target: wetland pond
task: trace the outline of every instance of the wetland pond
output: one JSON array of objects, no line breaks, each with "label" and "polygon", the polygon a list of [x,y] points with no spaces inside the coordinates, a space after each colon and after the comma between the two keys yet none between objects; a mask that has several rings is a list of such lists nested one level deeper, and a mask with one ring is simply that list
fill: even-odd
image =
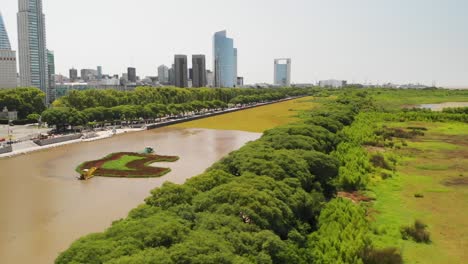
[{"label": "wetland pond", "polygon": [[445,103],[431,104],[423,104],[418,107],[425,109],[429,109],[433,111],[437,111],[439,112],[443,110],[445,108],[451,108],[468,107],[468,102],[443,102]]}]

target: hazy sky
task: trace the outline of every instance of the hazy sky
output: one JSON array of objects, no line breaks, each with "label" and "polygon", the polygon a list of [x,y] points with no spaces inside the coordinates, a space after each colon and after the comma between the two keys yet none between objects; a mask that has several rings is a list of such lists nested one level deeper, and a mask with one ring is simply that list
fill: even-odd
[{"label": "hazy sky", "polygon": [[[157,66],[172,63],[174,54],[207,54],[207,67],[212,68],[212,36],[214,32],[226,29],[229,36],[235,38],[235,45],[238,49],[239,75],[244,76],[246,83],[273,82],[273,58],[292,57],[292,78],[295,83],[312,82],[322,79],[335,78],[358,82],[395,82],[399,83],[416,82],[449,86],[468,86],[468,0],[235,0],[52,0],[43,0],[46,23],[48,49],[55,50],[56,72],[68,75],[68,68],[93,68],[102,64],[104,73],[123,73],[127,66],[135,66],[139,76],[157,75]],[[1,0],[0,5],[12,45],[17,50],[17,30],[16,26],[17,0]]]}]

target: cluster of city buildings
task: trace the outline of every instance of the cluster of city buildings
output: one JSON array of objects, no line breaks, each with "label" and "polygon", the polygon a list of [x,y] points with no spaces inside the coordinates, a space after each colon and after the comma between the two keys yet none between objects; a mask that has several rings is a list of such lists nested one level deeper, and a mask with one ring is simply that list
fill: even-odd
[{"label": "cluster of city buildings", "polygon": [[[137,75],[136,68],[130,66],[125,73],[111,75],[103,74],[102,66],[98,66],[94,69],[70,69],[68,76],[55,73],[55,60],[53,51],[47,49],[45,19],[42,9],[42,0],[19,0],[19,10],[17,15],[18,29],[18,54],[12,49],[1,13],[0,14],[0,88],[11,88],[19,86],[40,88],[46,95],[46,104],[50,103],[57,97],[62,96],[72,89],[82,90],[94,88],[99,89],[131,89],[137,86],[163,86],[167,85],[181,87],[244,87],[244,78],[238,75],[238,52],[234,45],[234,40],[228,37],[226,31],[215,32],[213,39],[213,70],[207,69],[206,56],[202,54],[191,55],[191,67],[189,67],[189,56],[180,54],[175,55],[171,67],[164,65],[159,66],[157,76],[149,76],[141,79]],[[274,61],[274,86],[291,86],[291,59],[279,59]],[[17,71],[17,63],[19,67],[19,75]]]},{"label": "cluster of city buildings", "polygon": [[[42,0],[19,0],[19,10],[17,15],[18,25],[18,56],[16,56],[16,52],[12,50],[1,12],[0,15],[0,88],[11,88],[19,86],[28,87],[38,87],[46,94],[45,103],[49,103],[53,101],[55,96],[54,87],[54,78],[55,70],[54,53],[46,48],[46,41],[45,18],[42,12]],[[19,78],[17,72],[17,59],[19,63]]]}]

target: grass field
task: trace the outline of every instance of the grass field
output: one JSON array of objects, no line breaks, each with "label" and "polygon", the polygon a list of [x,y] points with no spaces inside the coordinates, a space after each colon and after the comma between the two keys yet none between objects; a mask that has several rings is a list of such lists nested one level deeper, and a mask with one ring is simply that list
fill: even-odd
[{"label": "grass field", "polygon": [[[374,229],[375,235],[374,240],[379,247],[397,246],[401,248],[406,263],[467,263],[468,253],[468,211],[468,124],[454,123],[436,123],[410,122],[385,124],[396,127],[423,126],[429,129],[425,136],[421,136],[409,141],[407,147],[394,151],[400,160],[397,170],[396,176],[376,184],[370,189],[377,199],[373,207]],[[417,218],[428,224],[428,229],[431,234],[432,244],[418,244],[414,242],[401,240],[400,226],[411,225]],[[414,194],[422,194],[424,198],[416,198]]]},{"label": "grass field", "polygon": [[105,169],[114,170],[135,170],[130,168],[129,167],[128,169],[127,164],[133,161],[138,160],[145,159],[142,157],[127,155],[125,155],[123,156],[117,160],[115,160],[107,161],[107,162],[103,164],[101,168]]},{"label": "grass field", "polygon": [[269,129],[298,120],[297,116],[301,110],[307,110],[319,106],[319,103],[313,101],[313,97],[302,98],[255,108],[218,116],[175,125],[174,127],[189,128],[202,128],[228,130],[238,130],[252,132],[262,132]]}]

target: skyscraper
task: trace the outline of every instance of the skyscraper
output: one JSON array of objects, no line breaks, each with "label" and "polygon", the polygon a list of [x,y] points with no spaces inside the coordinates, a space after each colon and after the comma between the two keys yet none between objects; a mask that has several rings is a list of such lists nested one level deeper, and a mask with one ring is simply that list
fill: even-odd
[{"label": "skyscraper", "polygon": [[69,77],[71,82],[75,82],[78,78],[78,73],[77,69],[72,68],[72,69],[69,70]]},{"label": "skyscraper", "polygon": [[174,63],[175,65],[175,86],[178,87],[188,87],[188,83],[187,72],[188,74],[187,56],[185,55],[175,55]]},{"label": "skyscraper", "polygon": [[274,84],[276,85],[283,86],[287,87],[291,85],[291,61],[290,57],[285,59],[275,59],[274,62]]},{"label": "skyscraper", "polygon": [[96,79],[98,74],[96,69],[81,69],[81,78],[83,81],[88,82]]},{"label": "skyscraper", "polygon": [[102,66],[97,66],[97,78],[98,80],[102,80]]},{"label": "skyscraper", "polygon": [[15,51],[12,51],[9,39],[6,31],[1,12],[0,14],[0,88],[15,88],[17,85],[16,57]]},{"label": "skyscraper", "polygon": [[204,87],[207,85],[206,76],[206,62],[205,55],[193,55],[192,58],[192,73],[193,71],[192,87]]},{"label": "skyscraper", "polygon": [[175,85],[175,64],[172,64],[171,68],[168,70],[169,78],[169,84],[171,85]]},{"label": "skyscraper", "polygon": [[128,67],[127,70],[128,81],[131,83],[136,83],[137,79],[136,74],[136,68],[130,67]]},{"label": "skyscraper", "polygon": [[49,81],[48,79],[46,41],[45,18],[42,12],[42,0],[19,0],[18,25],[19,60],[21,86],[31,86],[39,88],[46,94],[45,102],[49,102],[48,85]]},{"label": "skyscraper", "polygon": [[163,84],[167,84],[169,81],[169,69],[168,67],[164,65],[160,65],[158,68],[158,75],[159,83]]},{"label": "skyscraper", "polygon": [[235,87],[237,82],[237,49],[234,48],[234,42],[232,38],[227,38],[226,31],[222,31],[214,33],[213,44],[214,71],[215,79],[215,87]]},{"label": "skyscraper", "polygon": [[55,100],[55,59],[53,51],[47,50],[48,66],[48,81],[49,79],[48,85],[48,89],[49,99],[48,103],[50,104],[51,103]]}]

